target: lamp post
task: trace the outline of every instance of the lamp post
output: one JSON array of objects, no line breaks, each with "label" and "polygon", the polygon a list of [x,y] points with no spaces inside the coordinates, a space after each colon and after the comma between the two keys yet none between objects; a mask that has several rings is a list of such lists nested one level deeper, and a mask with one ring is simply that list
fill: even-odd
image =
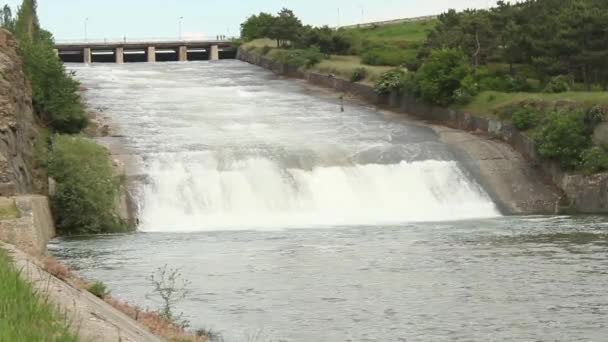
[{"label": "lamp post", "polygon": [[85,42],[88,42],[88,24],[89,18],[87,18],[89,17],[85,18],[84,25],[84,34]]},{"label": "lamp post", "polygon": [[182,15],[179,19],[179,40],[182,40],[182,22],[184,17]]}]

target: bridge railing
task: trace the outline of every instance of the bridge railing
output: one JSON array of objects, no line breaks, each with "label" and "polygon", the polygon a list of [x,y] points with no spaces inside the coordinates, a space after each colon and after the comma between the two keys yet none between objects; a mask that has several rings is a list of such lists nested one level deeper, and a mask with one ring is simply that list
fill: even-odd
[{"label": "bridge railing", "polygon": [[94,45],[99,44],[114,44],[137,43],[155,43],[196,42],[204,41],[207,42],[223,42],[232,41],[236,37],[221,36],[204,36],[175,38],[169,37],[134,38],[125,37],[119,38],[102,38],[80,39],[56,39],[54,44],[61,45],[68,45],[72,44],[77,45],[83,45],[90,44]]}]

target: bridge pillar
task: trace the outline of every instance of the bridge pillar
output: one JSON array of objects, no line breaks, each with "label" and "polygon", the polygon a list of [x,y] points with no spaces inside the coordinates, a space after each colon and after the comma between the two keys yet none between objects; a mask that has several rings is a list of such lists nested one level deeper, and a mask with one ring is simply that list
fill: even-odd
[{"label": "bridge pillar", "polygon": [[115,62],[118,64],[123,64],[124,62],[124,48],[122,47],[117,47],[115,50]]},{"label": "bridge pillar", "polygon": [[180,62],[184,62],[188,61],[187,51],[187,47],[185,46],[180,46],[179,49],[179,60]]},{"label": "bridge pillar", "polygon": [[212,61],[219,60],[219,49],[218,45],[211,45],[209,53],[209,60]]},{"label": "bridge pillar", "polygon": [[153,46],[149,46],[147,49],[147,61],[150,63],[155,63],[156,61],[156,48]]},{"label": "bridge pillar", "polygon": [[91,64],[92,62],[92,53],[91,48],[84,48],[83,51],[83,62],[86,64]]}]

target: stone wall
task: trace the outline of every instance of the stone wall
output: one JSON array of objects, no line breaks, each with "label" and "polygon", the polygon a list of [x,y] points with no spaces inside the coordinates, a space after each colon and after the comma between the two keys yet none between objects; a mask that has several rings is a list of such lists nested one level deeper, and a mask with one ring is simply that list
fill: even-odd
[{"label": "stone wall", "polygon": [[34,169],[34,146],[38,132],[32,105],[30,85],[23,72],[21,59],[17,52],[17,43],[10,33],[0,28],[0,196],[12,196],[18,194],[30,193],[35,190]]},{"label": "stone wall", "polygon": [[25,195],[14,197],[0,199],[0,201],[7,203],[11,201],[14,201],[20,213],[18,218],[4,220],[0,220],[0,240],[10,243],[17,246],[21,249],[35,255],[40,255],[46,253],[46,246],[49,240],[56,236],[56,232],[47,197],[36,195]]},{"label": "stone wall", "polygon": [[495,119],[482,117],[468,113],[426,104],[404,94],[394,93],[387,96],[381,96],[375,93],[372,86],[339,79],[331,75],[325,75],[312,72],[295,71],[293,66],[281,65],[265,57],[248,52],[241,48],[237,57],[243,61],[263,67],[281,75],[306,79],[313,84],[331,88],[357,96],[373,104],[386,107],[394,111],[406,113],[423,120],[462,130],[478,133],[506,142],[524,157],[531,166],[539,170],[547,182],[551,182],[562,191],[564,196],[560,204],[559,210],[570,210],[582,213],[608,213],[608,173],[604,173],[590,176],[578,174],[569,174],[562,171],[556,163],[543,159],[538,155],[533,139],[518,130],[514,126]]}]

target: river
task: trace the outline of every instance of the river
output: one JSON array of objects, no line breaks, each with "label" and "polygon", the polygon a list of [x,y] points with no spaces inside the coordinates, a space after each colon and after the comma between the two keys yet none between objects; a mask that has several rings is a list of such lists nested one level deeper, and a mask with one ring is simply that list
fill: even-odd
[{"label": "river", "polygon": [[347,98],[342,111],[340,95],[308,86],[300,81],[282,79],[262,69],[237,61],[114,65],[69,65],[86,88],[88,105],[109,116],[127,151],[140,160],[138,192],[140,231],[136,234],[54,240],[49,246],[51,252],[89,278],[105,281],[115,296],[147,307],[157,307],[147,277],[163,264],[180,270],[191,283],[188,297],[176,306],[195,327],[219,331],[227,341],[588,341],[600,341],[608,335],[608,220],[601,217],[502,217],[495,204],[464,165],[431,129],[398,115],[383,112]]}]

